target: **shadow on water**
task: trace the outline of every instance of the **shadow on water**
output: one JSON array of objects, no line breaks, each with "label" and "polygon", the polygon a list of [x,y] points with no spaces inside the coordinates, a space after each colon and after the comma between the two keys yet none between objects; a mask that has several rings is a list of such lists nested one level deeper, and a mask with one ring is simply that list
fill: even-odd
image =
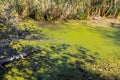
[{"label": "shadow on water", "polygon": [[20,41],[18,40],[36,40],[45,39],[45,36],[42,32],[42,30],[30,30],[27,28],[26,28],[23,30],[21,30],[17,27],[13,25],[8,26],[4,26],[4,23],[2,26],[0,22],[0,55],[7,54],[4,56],[12,55],[17,52],[16,50],[12,49],[12,46],[10,45],[11,43],[14,44],[18,42]]},{"label": "shadow on water", "polygon": [[[19,52],[15,49],[13,49],[13,46],[12,48],[11,43],[14,44],[18,43],[20,39],[21,40],[38,40],[43,39],[45,35],[41,33],[43,32],[39,30],[40,31],[36,30],[35,32],[35,30],[33,31],[26,28],[27,29],[22,30],[18,29],[18,27],[12,24],[11,24],[8,26],[7,26],[4,24],[0,23],[0,57],[1,59],[7,57],[11,56],[16,55],[19,53],[21,52]],[[5,74],[1,75],[1,74],[5,72],[1,69],[0,70],[0,78]],[[28,48],[31,46],[26,46],[26,49],[30,50],[32,50]],[[23,51],[28,51],[24,49]],[[33,36],[30,36],[31,35]],[[28,37],[29,36],[31,37]]]},{"label": "shadow on water", "polygon": [[110,36],[110,37],[115,39],[115,43],[120,46],[120,24],[115,23],[111,23],[111,25],[113,28],[117,28],[117,30],[118,31],[114,32],[114,36]]},{"label": "shadow on water", "polygon": [[[11,68],[11,69],[8,70],[8,72],[6,72],[6,74],[17,80],[16,77],[19,77],[24,79],[35,80],[108,80],[105,78],[100,76],[100,74],[96,73],[86,69],[84,66],[85,63],[94,63],[94,62],[96,58],[92,55],[90,55],[86,54],[90,52],[91,51],[85,48],[81,47],[75,48],[79,51],[77,53],[73,54],[72,55],[71,49],[69,52],[68,48],[72,47],[71,45],[61,44],[55,44],[53,45],[47,46],[47,49],[51,49],[50,51],[45,49],[42,49],[41,47],[41,51],[36,53],[35,54],[33,58],[33,56],[29,56],[26,60],[21,60],[17,62],[14,62],[16,65],[13,64]],[[14,73],[16,74],[10,74],[10,72]],[[26,61],[28,62],[23,62]],[[15,73],[14,71],[15,68]],[[89,60],[88,58],[89,56]],[[83,60],[85,61],[82,61]]]},{"label": "shadow on water", "polygon": [[[25,60],[21,60],[13,62],[9,64],[7,64],[7,72],[5,72],[0,69],[0,76],[2,80],[4,80],[9,77],[9,79],[22,80],[22,79],[25,80],[27,79],[32,80],[111,80],[105,77],[101,77],[101,75],[97,73],[87,69],[84,65],[87,63],[93,64],[95,62],[96,58],[96,57],[90,54],[88,54],[89,52],[93,53],[90,50],[82,47],[74,47],[75,49],[75,53],[73,48],[71,45],[61,44],[51,44],[48,46],[41,47],[41,44],[40,47],[40,51],[36,52],[35,54],[28,57]],[[10,27],[5,30],[0,32],[0,42],[1,40],[0,49],[0,55],[4,57],[7,56],[12,55],[17,53],[18,51],[12,48],[10,44],[12,42],[16,42],[20,39],[28,40],[38,40],[42,38],[41,36],[36,36],[36,38],[34,37],[33,36],[28,39],[27,36],[33,34],[40,34],[39,31],[30,31],[26,29],[24,30],[19,30],[14,27]],[[31,50],[33,49],[32,45],[31,48],[28,44],[28,46],[21,47],[23,51]],[[96,52],[95,54],[97,55]],[[38,38],[39,37],[41,38]]]},{"label": "shadow on water", "polygon": [[107,39],[113,40],[113,44],[118,45],[116,46],[120,46],[120,24],[116,23],[111,23],[111,27],[114,28],[110,30],[108,27],[109,30],[102,28],[103,29],[99,28],[97,29],[97,33],[102,34],[106,40]]},{"label": "shadow on water", "polygon": [[116,23],[111,23],[111,27],[117,29],[117,30],[113,32],[112,31],[113,35],[105,34],[108,38],[113,39],[115,44],[119,46],[120,46],[120,24]]}]

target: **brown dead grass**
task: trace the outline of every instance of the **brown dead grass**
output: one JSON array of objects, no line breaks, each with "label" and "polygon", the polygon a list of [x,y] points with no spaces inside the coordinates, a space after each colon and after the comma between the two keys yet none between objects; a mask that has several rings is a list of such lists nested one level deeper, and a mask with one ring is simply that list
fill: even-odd
[{"label": "brown dead grass", "polygon": [[[85,21],[85,24],[95,27],[102,27],[107,28],[112,27],[112,23],[118,25],[120,25],[120,19],[116,19],[108,18],[101,18],[97,19],[93,19]],[[84,21],[83,20],[83,22],[84,22]]]}]

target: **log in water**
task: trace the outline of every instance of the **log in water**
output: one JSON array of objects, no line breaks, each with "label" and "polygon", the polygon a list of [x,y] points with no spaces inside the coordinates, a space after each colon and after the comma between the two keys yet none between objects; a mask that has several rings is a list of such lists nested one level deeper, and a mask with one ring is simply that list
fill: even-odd
[{"label": "log in water", "polygon": [[28,51],[30,52],[23,53],[16,55],[15,55],[1,59],[0,60],[0,66],[3,70],[7,71],[6,70],[2,65],[2,64],[10,62],[21,59],[23,59],[32,53],[36,52],[36,50],[32,50],[34,51]]}]

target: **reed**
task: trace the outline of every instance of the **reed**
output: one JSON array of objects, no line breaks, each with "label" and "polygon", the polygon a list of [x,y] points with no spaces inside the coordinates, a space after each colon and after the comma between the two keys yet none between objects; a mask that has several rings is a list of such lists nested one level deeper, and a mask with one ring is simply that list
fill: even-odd
[{"label": "reed", "polygon": [[12,12],[15,15],[19,15],[17,16],[23,18],[27,18],[29,17],[36,20],[56,20],[61,19],[59,20],[68,19],[87,19],[91,16],[97,16],[106,17],[110,17],[117,18],[120,12],[120,0],[1,0],[0,3],[0,11],[1,11],[0,15],[1,17],[3,13],[6,8],[10,8]]}]

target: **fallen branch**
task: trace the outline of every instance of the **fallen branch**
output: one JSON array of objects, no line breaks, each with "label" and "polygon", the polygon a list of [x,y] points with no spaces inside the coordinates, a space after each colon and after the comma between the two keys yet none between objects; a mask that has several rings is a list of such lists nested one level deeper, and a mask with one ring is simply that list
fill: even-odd
[{"label": "fallen branch", "polygon": [[0,66],[3,70],[7,71],[6,70],[2,65],[3,64],[17,60],[22,59],[23,59],[32,53],[36,52],[36,50],[32,50],[34,51],[25,52],[27,53],[22,53],[17,55],[13,55],[13,56],[2,59],[0,59]]}]

